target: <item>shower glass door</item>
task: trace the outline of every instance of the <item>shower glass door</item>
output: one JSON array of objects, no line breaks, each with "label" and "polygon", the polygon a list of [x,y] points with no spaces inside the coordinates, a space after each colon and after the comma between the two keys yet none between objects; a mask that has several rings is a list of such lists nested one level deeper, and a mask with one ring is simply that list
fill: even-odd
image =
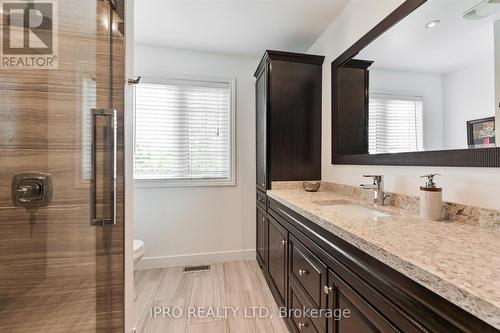
[{"label": "shower glass door", "polygon": [[123,167],[124,71],[124,0],[0,0],[1,11],[0,72],[0,332],[124,332],[124,176]]}]

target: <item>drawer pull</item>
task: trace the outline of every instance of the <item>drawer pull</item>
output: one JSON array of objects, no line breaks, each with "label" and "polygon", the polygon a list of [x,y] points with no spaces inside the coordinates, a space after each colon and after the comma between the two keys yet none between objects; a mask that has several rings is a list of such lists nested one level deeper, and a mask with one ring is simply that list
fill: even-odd
[{"label": "drawer pull", "polygon": [[323,289],[324,289],[324,293],[328,295],[329,294],[332,292],[333,292],[333,288],[325,285]]},{"label": "drawer pull", "polygon": [[287,245],[287,241],[286,240],[282,240],[282,245],[285,246]]},{"label": "drawer pull", "polygon": [[298,274],[299,272],[299,276],[309,275],[307,274],[310,273],[306,270],[299,269]]},{"label": "drawer pull", "polygon": [[306,327],[307,327],[307,323],[305,323],[299,322],[298,325],[299,330],[301,330]]}]

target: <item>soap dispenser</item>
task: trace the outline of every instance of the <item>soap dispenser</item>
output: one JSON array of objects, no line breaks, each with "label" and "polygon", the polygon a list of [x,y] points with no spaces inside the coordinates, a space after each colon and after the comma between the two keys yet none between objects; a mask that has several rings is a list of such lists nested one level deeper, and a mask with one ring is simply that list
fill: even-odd
[{"label": "soap dispenser", "polygon": [[442,213],[443,209],[442,198],[442,188],[437,187],[436,183],[434,181],[435,176],[441,176],[438,174],[429,174],[421,177],[422,178],[428,178],[425,186],[420,187],[420,215],[422,219],[437,221],[442,220]]}]

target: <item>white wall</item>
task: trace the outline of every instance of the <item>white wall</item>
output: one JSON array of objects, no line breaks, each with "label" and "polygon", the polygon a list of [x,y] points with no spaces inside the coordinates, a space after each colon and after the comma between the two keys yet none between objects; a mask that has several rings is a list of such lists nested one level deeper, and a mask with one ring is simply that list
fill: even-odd
[{"label": "white wall", "polygon": [[500,20],[497,20],[494,24],[494,47],[495,77],[496,89],[495,93],[496,101],[495,99],[496,115],[496,126],[497,136],[497,143],[500,138],[500,103],[499,105],[500,97]]},{"label": "white wall", "polygon": [[496,209],[500,209],[500,169],[472,168],[401,167],[373,166],[344,166],[331,164],[331,97],[330,90],[331,84],[330,63],[403,2],[399,0],[352,0],[338,17],[312,46],[308,52],[314,54],[321,54],[326,56],[323,74],[323,158],[322,166],[323,179],[344,184],[357,185],[364,181],[360,175],[367,173],[378,173],[384,175],[386,179],[386,189],[390,191],[413,195],[417,195],[419,191],[419,185],[423,183],[418,177],[426,173],[437,172],[444,175],[438,182],[444,187],[444,200]]},{"label": "white wall", "polygon": [[376,93],[384,93],[400,95],[423,97],[424,104],[423,109],[424,148],[427,150],[441,150],[443,146],[443,114],[442,85],[442,75],[380,69],[370,69],[370,91]]},{"label": "white wall", "polygon": [[236,166],[237,186],[231,187],[140,188],[135,187],[134,204],[135,225],[134,236],[145,241],[146,253],[142,268],[165,266],[208,263],[241,258],[254,258],[255,242],[255,94],[253,73],[258,63],[258,58],[243,57],[136,45],[135,52],[135,73],[144,77],[164,77],[168,75],[175,75],[205,77],[236,77]]},{"label": "white wall", "polygon": [[495,116],[495,84],[494,61],[492,57],[447,74],[443,76],[444,130],[445,137],[444,138],[445,146],[449,149],[464,149],[468,148],[466,122],[470,120],[478,119]]}]

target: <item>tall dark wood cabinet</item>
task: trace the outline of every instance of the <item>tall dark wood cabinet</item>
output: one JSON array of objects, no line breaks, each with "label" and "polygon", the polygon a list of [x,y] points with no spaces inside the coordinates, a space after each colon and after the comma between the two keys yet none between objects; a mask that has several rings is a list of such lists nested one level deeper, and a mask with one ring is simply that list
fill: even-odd
[{"label": "tall dark wood cabinet", "polygon": [[262,191],[269,189],[272,181],[286,181],[317,180],[321,179],[321,132],[322,102],[322,65],[325,57],[320,56],[272,51],[266,51],[255,73],[256,80],[256,96],[257,114],[256,119],[257,143],[257,188]]},{"label": "tall dark wood cabinet", "polygon": [[267,71],[265,70],[258,73],[256,84],[256,158],[256,168],[257,172],[256,176],[257,184],[257,189],[264,192],[268,189],[267,168],[267,121],[266,117],[267,89]]},{"label": "tall dark wood cabinet", "polygon": [[[288,181],[321,180],[321,130],[322,108],[322,65],[324,60],[323,56],[310,55],[275,51],[266,51],[255,73],[256,81],[256,177],[257,199],[257,224],[256,228],[257,236],[257,259],[261,267],[268,273],[269,249],[269,221],[262,219],[262,209],[267,210],[267,202],[266,191],[271,188],[272,181]],[[280,267],[271,267],[271,270],[278,269]]]},{"label": "tall dark wood cabinet", "polygon": [[373,63],[373,61],[355,60],[351,60],[338,69],[338,104],[342,106],[344,112],[339,113],[337,122],[343,124],[337,128],[339,138],[349,138],[349,140],[338,140],[336,143],[339,154],[344,155],[368,154],[368,148],[369,90],[369,68]]}]

